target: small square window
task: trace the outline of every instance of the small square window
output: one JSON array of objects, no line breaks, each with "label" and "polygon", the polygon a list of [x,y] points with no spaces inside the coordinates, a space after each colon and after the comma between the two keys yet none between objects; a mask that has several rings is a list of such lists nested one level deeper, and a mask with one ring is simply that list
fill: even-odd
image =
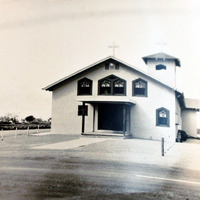
[{"label": "small square window", "polygon": [[84,106],[80,105],[78,107],[78,116],[82,116],[83,115],[88,116],[88,106]]}]

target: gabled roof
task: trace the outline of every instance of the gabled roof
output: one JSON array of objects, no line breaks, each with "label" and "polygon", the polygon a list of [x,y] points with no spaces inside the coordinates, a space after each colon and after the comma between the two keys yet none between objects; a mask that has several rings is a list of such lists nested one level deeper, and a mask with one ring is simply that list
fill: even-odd
[{"label": "gabled roof", "polygon": [[196,99],[193,99],[185,98],[185,103],[186,109],[199,110],[200,110],[200,100]]},{"label": "gabled roof", "polygon": [[178,65],[179,67],[181,66],[180,61],[178,58],[171,56],[167,54],[161,52],[161,53],[154,54],[152,55],[146,56],[142,58],[147,65],[147,61],[150,60],[174,60],[177,67]]},{"label": "gabled roof", "polygon": [[185,98],[184,95],[185,94],[177,90],[175,91],[176,97],[182,110],[191,110],[200,111],[200,100],[196,99]]},{"label": "gabled roof", "polygon": [[86,67],[74,73],[59,80],[51,84],[44,88],[43,88],[44,90],[53,91],[53,89],[66,81],[80,74],[98,66],[100,64],[107,61],[111,61],[118,62],[125,67],[129,68],[129,69],[137,72],[143,75],[152,80],[153,80],[162,85],[173,90],[175,89],[173,88],[167,84],[162,81],[159,80],[151,75],[150,75],[145,72],[122,61],[121,60],[111,56],[110,56],[108,57],[107,57]]}]

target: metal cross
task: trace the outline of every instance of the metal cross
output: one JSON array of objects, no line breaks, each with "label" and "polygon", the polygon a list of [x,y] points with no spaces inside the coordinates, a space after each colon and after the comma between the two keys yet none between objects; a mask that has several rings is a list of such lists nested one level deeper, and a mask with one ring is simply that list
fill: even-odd
[{"label": "metal cross", "polygon": [[108,47],[113,49],[113,57],[115,57],[115,48],[119,48],[119,46],[117,44],[116,46],[114,42],[112,43],[114,44]]}]

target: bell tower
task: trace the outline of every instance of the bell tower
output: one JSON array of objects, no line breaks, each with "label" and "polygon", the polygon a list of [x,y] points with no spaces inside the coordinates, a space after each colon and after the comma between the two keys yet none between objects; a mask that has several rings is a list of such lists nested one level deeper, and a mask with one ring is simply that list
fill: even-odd
[{"label": "bell tower", "polygon": [[176,87],[176,67],[180,67],[181,65],[179,59],[177,58],[164,53],[158,53],[148,56],[146,56],[142,58],[148,67],[148,73],[162,82],[165,83],[174,88]]}]

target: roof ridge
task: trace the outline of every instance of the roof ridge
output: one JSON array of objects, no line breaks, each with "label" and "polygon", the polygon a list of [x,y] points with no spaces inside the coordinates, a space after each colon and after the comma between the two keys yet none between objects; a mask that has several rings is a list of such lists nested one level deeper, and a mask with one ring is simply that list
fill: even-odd
[{"label": "roof ridge", "polygon": [[46,90],[47,90],[51,91],[51,87],[52,88],[58,84],[59,84],[64,81],[65,81],[70,78],[74,77],[74,76],[83,72],[84,72],[84,71],[96,66],[97,65],[109,59],[112,59],[118,62],[119,62],[127,67],[140,73],[148,77],[149,78],[153,79],[153,80],[158,82],[159,83],[164,85],[169,88],[174,90],[174,88],[166,83],[151,75],[140,69],[125,62],[117,58],[112,56],[109,56],[107,57],[85,67],[65,77],[47,86],[41,89]]}]

